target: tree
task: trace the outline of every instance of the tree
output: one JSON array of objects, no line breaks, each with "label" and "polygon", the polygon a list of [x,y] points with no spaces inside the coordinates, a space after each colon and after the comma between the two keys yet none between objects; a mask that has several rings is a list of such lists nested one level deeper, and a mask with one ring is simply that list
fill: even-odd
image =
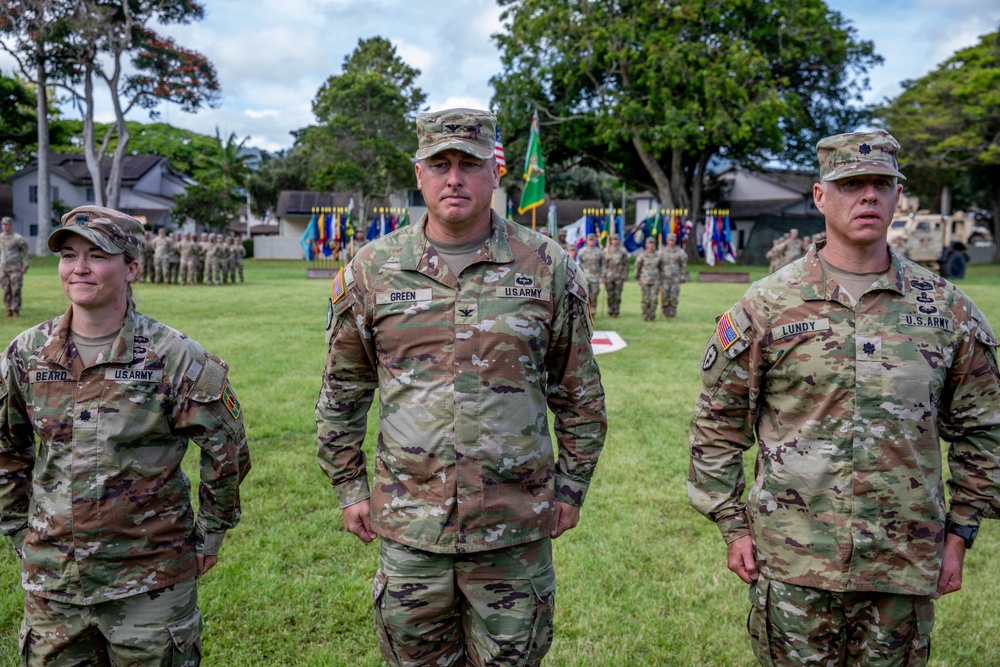
[{"label": "tree", "polygon": [[394,190],[413,179],[411,157],[416,149],[414,125],[416,115],[427,96],[413,84],[420,71],[404,64],[389,41],[379,36],[361,40],[353,53],[345,58],[342,74],[329,77],[313,100],[313,110],[320,124],[303,129],[298,136],[298,144],[309,158],[313,167],[309,185],[318,190],[346,189],[356,191],[361,198],[361,219],[366,219],[372,201],[376,198],[385,198]]},{"label": "tree", "polygon": [[[218,96],[219,86],[214,68],[202,54],[178,46],[172,39],[159,36],[148,27],[153,24],[186,23],[203,17],[202,6],[190,0],[83,0],[75,4],[75,9],[69,20],[73,30],[65,39],[59,52],[60,61],[73,69],[59,81],[60,87],[69,92],[80,105],[83,121],[84,153],[94,186],[97,204],[117,207],[120,194],[122,159],[127,152],[130,136],[125,117],[135,107],[153,109],[163,101],[178,103],[184,111],[193,112],[205,104],[213,104]],[[95,78],[106,83],[116,118],[98,145],[94,119],[95,108],[94,85]],[[113,135],[118,137],[107,181],[102,177],[101,164],[107,155]],[[130,57],[130,71],[126,73],[125,58]]]},{"label": "tree", "polygon": [[37,117],[35,113],[35,94],[22,79],[5,77],[0,71],[0,182],[4,181],[12,175],[16,168],[24,166],[30,159],[30,151],[37,143]]},{"label": "tree", "polygon": [[190,218],[208,226],[221,229],[229,226],[238,213],[239,207],[245,200],[244,194],[248,178],[251,172],[248,162],[252,156],[244,151],[248,137],[238,141],[234,132],[223,142],[217,127],[215,139],[215,150],[211,153],[198,156],[195,161],[197,184],[189,187],[183,195],[178,196],[173,210],[175,215]]},{"label": "tree", "polygon": [[247,178],[247,191],[250,196],[253,213],[260,217],[276,211],[281,190],[306,190],[309,186],[309,158],[299,147],[272,155],[267,153],[262,153],[260,167]]},{"label": "tree", "polygon": [[49,108],[48,89],[50,75],[57,69],[62,76],[68,74],[55,55],[62,41],[70,32],[68,17],[73,3],[65,0],[1,0],[0,8],[0,47],[14,57],[22,74],[35,85],[36,99],[38,182],[38,231],[36,253],[42,255],[48,253],[47,238],[52,227],[51,179],[48,159],[50,138],[48,112]]},{"label": "tree", "polygon": [[[991,211],[994,238],[1000,238],[1000,31],[981,37],[979,43],[959,51],[933,71],[921,78],[903,82],[903,92],[879,109],[883,124],[901,143],[900,161],[902,170],[907,176],[906,189],[920,193],[925,201],[932,201],[943,187],[953,188],[969,198],[961,204],[973,205],[978,201],[985,203]],[[999,248],[995,258],[1000,259]]]},{"label": "tree", "polygon": [[500,109],[514,164],[523,144],[532,111],[539,111],[548,166],[581,163],[612,174],[635,188],[655,191],[662,206],[700,211],[703,184],[712,159],[751,164],[778,157],[795,163],[814,159],[815,138],[853,128],[865,115],[856,105],[868,81],[852,78],[880,61],[870,42],[858,42],[846,20],[819,0],[565,0],[499,0],[506,31],[496,36],[504,69],[494,80],[494,105]]}]

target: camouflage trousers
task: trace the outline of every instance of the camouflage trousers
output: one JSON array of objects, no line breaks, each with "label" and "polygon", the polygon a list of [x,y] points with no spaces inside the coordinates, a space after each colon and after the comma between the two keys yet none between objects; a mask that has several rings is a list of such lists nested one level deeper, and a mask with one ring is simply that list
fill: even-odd
[{"label": "camouflage trousers", "polygon": [[597,314],[598,298],[600,291],[600,281],[592,281],[588,280],[587,282],[589,301],[594,313]]},{"label": "camouflage trousers", "polygon": [[16,311],[20,311],[22,303],[21,295],[23,284],[23,274],[20,270],[19,271],[5,272],[0,279],[0,286],[2,286],[5,310]]},{"label": "camouflage trousers", "polygon": [[680,279],[666,281],[661,285],[660,296],[661,296],[662,310],[664,317],[671,318],[676,316],[681,286]]},{"label": "camouflage trousers", "polygon": [[171,284],[179,284],[180,264],[179,260],[176,262],[170,261],[169,265],[168,278],[168,282]]},{"label": "camouflage trousers", "polygon": [[200,664],[202,618],[198,607],[196,579],[192,578],[169,587],[117,600],[90,605],[74,605],[25,594],[25,614],[19,638],[22,667],[195,667]]},{"label": "camouflage trousers", "polygon": [[613,280],[611,281],[605,280],[605,286],[607,293],[607,299],[608,303],[607,308],[608,315],[615,316],[619,314],[623,287],[624,283],[619,280]]},{"label": "camouflage trousers", "polygon": [[933,601],[931,597],[867,592],[834,592],[798,586],[759,578],[750,588],[751,609],[748,620],[748,629],[755,656],[763,667],[924,667],[930,658],[930,636],[934,619]]},{"label": "camouflage trousers", "polygon": [[555,603],[555,574],[552,563],[552,548],[550,538],[496,550],[466,554],[437,554],[414,549],[382,538],[380,565],[373,587],[375,621],[381,652],[389,667],[433,666],[438,667],[537,666],[551,646],[553,634],[552,621]]},{"label": "camouflage trousers", "polygon": [[644,321],[654,321],[655,319],[659,292],[659,285],[655,284],[641,284],[642,304],[642,317]]},{"label": "camouflage trousers", "polygon": [[194,259],[190,259],[182,261],[180,269],[180,282],[183,284],[195,284],[197,281],[197,263]]},{"label": "camouflage trousers", "polygon": [[168,283],[169,281],[170,266],[168,257],[158,258],[154,257],[155,277],[155,283]]},{"label": "camouflage trousers", "polygon": [[207,284],[216,285],[221,284],[222,280],[220,262],[215,259],[206,260],[204,282]]}]

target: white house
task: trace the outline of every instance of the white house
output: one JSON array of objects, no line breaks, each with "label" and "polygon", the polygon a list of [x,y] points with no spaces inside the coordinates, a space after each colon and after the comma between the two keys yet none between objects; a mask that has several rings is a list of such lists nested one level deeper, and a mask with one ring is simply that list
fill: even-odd
[{"label": "white house", "polygon": [[[176,222],[171,219],[174,198],[185,191],[193,181],[172,168],[165,157],[149,155],[134,155],[124,157],[120,202],[118,208],[145,223],[148,229],[164,226],[171,230],[180,228],[182,221]],[[96,203],[95,191],[83,154],[50,154],[51,180],[51,199],[69,208]],[[37,184],[37,163],[32,163],[11,178],[13,211],[16,231],[24,236],[34,248],[38,233],[37,224],[38,189]],[[106,178],[110,170],[110,164],[104,164],[101,171]]]}]

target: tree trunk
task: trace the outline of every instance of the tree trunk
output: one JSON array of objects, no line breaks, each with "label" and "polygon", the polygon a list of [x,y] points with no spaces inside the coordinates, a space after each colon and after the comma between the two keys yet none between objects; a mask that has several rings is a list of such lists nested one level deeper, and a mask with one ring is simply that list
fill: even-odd
[{"label": "tree trunk", "polygon": [[692,241],[696,236],[697,223],[700,217],[702,202],[702,194],[704,182],[704,176],[709,158],[709,154],[703,153],[699,158],[697,170],[692,179],[692,189],[690,211],[690,219],[692,223],[691,235],[687,239],[687,249],[689,260],[698,261],[697,243]]},{"label": "tree trunk", "polygon": [[37,235],[36,254],[41,257],[49,254],[47,242],[52,226],[52,213],[49,126],[47,114],[47,95],[44,50],[44,44],[39,43],[38,47],[36,68],[37,102],[37,140],[38,144],[37,169],[38,204],[37,209]]},{"label": "tree trunk", "polygon": [[662,168],[646,149],[638,133],[633,131],[632,142],[642,163],[652,178],[657,188],[657,194],[661,208],[671,209],[676,207],[670,180]]},{"label": "tree trunk", "polygon": [[84,81],[83,112],[83,133],[85,152],[85,158],[88,171],[91,177],[96,206],[106,206],[106,202],[101,171],[101,156],[97,154],[95,143],[95,136],[93,86],[93,75],[92,70],[88,68],[85,74]]}]

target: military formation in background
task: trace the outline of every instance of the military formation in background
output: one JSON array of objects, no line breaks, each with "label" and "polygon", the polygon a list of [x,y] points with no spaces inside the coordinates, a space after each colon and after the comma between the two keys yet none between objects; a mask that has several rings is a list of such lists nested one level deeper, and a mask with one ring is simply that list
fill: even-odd
[{"label": "military formation in background", "polygon": [[597,234],[591,233],[587,235],[584,247],[580,249],[576,258],[578,263],[583,271],[586,280],[591,307],[596,310],[600,291],[600,284],[604,274],[605,258],[604,250],[598,246]]},{"label": "military formation in background", "polygon": [[0,283],[2,287],[6,317],[19,317],[21,306],[21,293],[23,282],[23,276],[28,270],[30,263],[29,247],[25,239],[20,235],[13,231],[13,219],[9,217],[2,217],[2,234],[0,234]]},{"label": "military formation in background", "polygon": [[772,273],[804,256],[812,244],[825,239],[825,234],[821,233],[811,236],[805,236],[800,239],[798,235],[798,230],[794,228],[773,240],[772,248],[765,254],[769,264],[769,272]]},{"label": "military formation in background", "polygon": [[244,259],[247,253],[241,242],[235,238],[217,234],[202,233],[197,239],[195,234],[175,232],[169,236],[161,227],[155,236],[147,231],[140,244],[139,271],[138,282],[190,285],[197,284],[215,285],[244,282]]},{"label": "military formation in background", "polygon": [[609,239],[609,246],[605,249],[604,272],[604,281],[607,292],[607,310],[609,317],[618,318],[620,313],[620,306],[623,287],[628,278],[630,256],[625,249],[621,247],[618,234],[612,234]]}]

